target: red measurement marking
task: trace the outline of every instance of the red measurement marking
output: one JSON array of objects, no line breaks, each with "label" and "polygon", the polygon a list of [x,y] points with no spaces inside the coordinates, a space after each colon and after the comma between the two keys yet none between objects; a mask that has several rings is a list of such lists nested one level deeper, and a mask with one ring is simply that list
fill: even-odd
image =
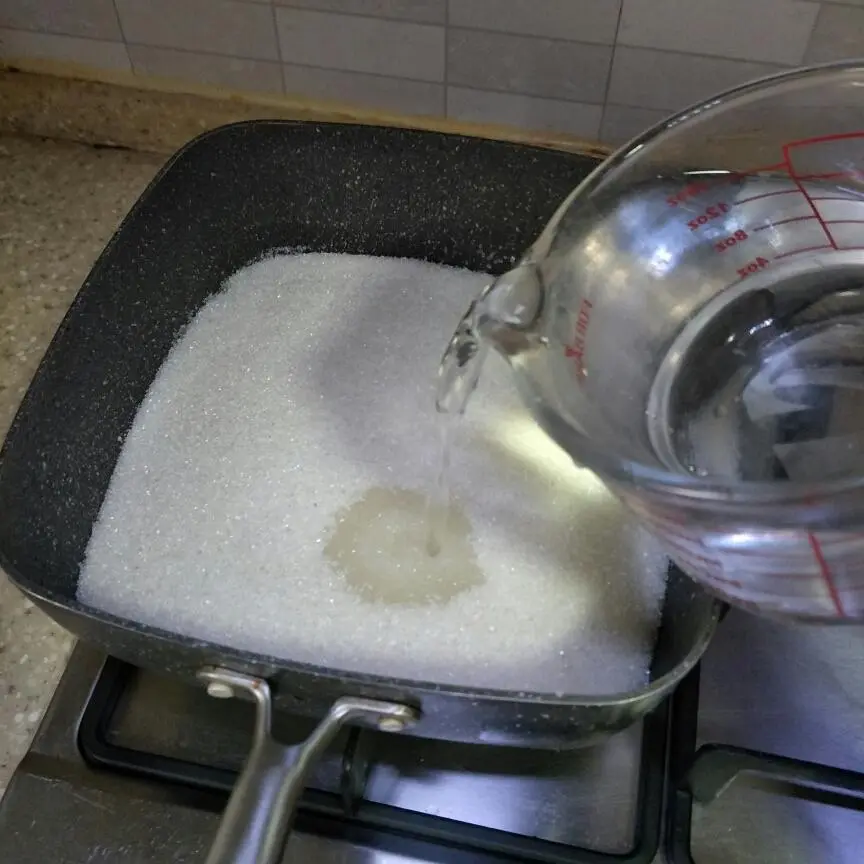
[{"label": "red measurement marking", "polygon": [[[851,194],[846,196],[811,196],[811,200],[816,201],[841,201],[860,202],[864,200],[864,196],[856,196]],[[793,191],[797,192],[797,189],[789,191]]]},{"label": "red measurement marking", "polygon": [[768,192],[756,195],[736,201],[734,206],[736,206],[748,203],[765,198],[781,195],[785,195],[793,193],[798,193],[798,188],[792,188],[783,190]]},{"label": "red measurement marking", "polygon": [[831,245],[825,244],[815,246],[807,247],[783,253],[774,257],[774,261],[793,255],[808,252],[833,248]]},{"label": "red measurement marking", "polygon": [[842,178],[855,179],[859,177],[855,172],[837,172],[815,173],[796,175],[790,170],[790,175],[795,179],[802,181],[814,181],[832,179]]},{"label": "red measurement marking", "polygon": [[819,568],[820,572],[837,613],[841,617],[846,617],[846,615],[840,595],[834,582],[833,576],[824,556],[820,542],[813,532],[808,532],[808,538],[814,558]]},{"label": "red measurement marking", "polygon": [[820,139],[809,139],[805,141],[791,142],[783,145],[783,156],[789,170],[789,175],[807,202],[814,216],[819,223],[831,248],[836,249],[836,243],[822,216],[807,190],[804,186],[802,181],[806,179],[829,179],[834,176],[843,176],[843,172],[820,176],[814,175],[797,175],[794,170],[790,152],[793,147],[806,143],[814,143],[821,141],[833,140],[833,135]]},{"label": "red measurement marking", "polygon": [[693,197],[708,191],[714,186],[732,183],[756,174],[770,173],[778,171],[788,172],[788,164],[784,161],[770,165],[761,166],[745,171],[738,171],[709,179],[703,179],[697,180],[683,187],[676,193],[666,198],[668,206],[676,207]]},{"label": "red measurement marking", "polygon": [[676,207],[691,198],[703,193],[709,189],[709,184],[703,181],[696,181],[685,186],[675,194],[667,197],[667,204],[672,207]]},{"label": "red measurement marking", "polygon": [[815,217],[811,215],[810,216],[792,217],[787,219],[771,222],[767,224],[758,226],[752,230],[759,231],[770,229],[780,225],[783,225],[791,223],[813,220]]},{"label": "red measurement marking", "polygon": [[592,303],[586,299],[581,300],[574,333],[573,344],[565,348],[565,356],[574,359],[579,377],[584,378],[586,374],[584,363],[585,342],[591,315]]},{"label": "red measurement marking", "polygon": [[731,235],[717,242],[715,242],[714,247],[717,252],[725,252],[727,249],[731,248],[744,241],[748,238],[747,232],[742,229],[739,229]]},{"label": "red measurement marking", "polygon": [[788,142],[784,149],[833,141],[842,140],[846,140],[854,138],[864,138],[864,131],[856,131],[858,132],[840,133],[804,139],[798,139]]},{"label": "red measurement marking", "polygon": [[705,211],[693,219],[688,221],[688,225],[692,231],[698,230],[702,226],[715,219],[719,218],[728,211],[729,207],[725,202],[719,202],[706,208]]},{"label": "red measurement marking", "polygon": [[840,219],[836,220],[826,220],[826,224],[832,225],[837,224],[864,224],[864,220],[858,219]]},{"label": "red measurement marking", "polygon": [[743,267],[737,268],[738,275],[742,278],[757,272],[771,264],[769,260],[763,257],[759,257],[748,263]]},{"label": "red measurement marking", "polygon": [[744,171],[738,171],[734,172],[730,175],[731,179],[743,178],[754,175],[779,171],[789,171],[789,166],[787,160],[782,161],[771,165],[760,166]]}]

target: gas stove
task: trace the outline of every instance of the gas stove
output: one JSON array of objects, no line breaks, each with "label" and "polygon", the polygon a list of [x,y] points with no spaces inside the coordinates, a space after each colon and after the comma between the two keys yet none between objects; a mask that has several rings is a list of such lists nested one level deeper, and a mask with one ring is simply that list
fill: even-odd
[{"label": "gas stove", "polygon": [[[860,863],[864,836],[864,733],[864,629],[807,627],[769,622],[732,611],[726,618],[702,663],[670,700],[637,726],[592,749],[557,753],[432,741],[351,729],[342,735],[314,772],[286,851],[286,861],[358,864],[545,862],[708,864]],[[203,862],[228,792],[251,742],[252,706],[237,700],[217,702],[186,683],[137,669],[80,644],[75,650],[47,714],[0,807],[0,861],[22,864],[50,861],[60,864]],[[277,737],[288,742],[305,738],[314,724],[298,717],[279,716],[274,723]]]}]

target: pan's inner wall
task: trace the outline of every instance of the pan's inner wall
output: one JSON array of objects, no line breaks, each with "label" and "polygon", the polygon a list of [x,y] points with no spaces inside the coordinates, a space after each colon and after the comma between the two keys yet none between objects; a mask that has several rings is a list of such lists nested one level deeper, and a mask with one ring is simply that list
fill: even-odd
[{"label": "pan's inner wall", "polygon": [[47,353],[7,438],[0,467],[0,560],[20,586],[51,599],[73,603],[79,566],[127,430],[166,354],[184,326],[229,274],[276,247],[423,259],[469,269],[501,272],[528,246],[568,192],[597,164],[590,158],[522,146],[429,133],[369,127],[270,122],[258,122],[223,128],[187,146],[148,189],[97,262]]},{"label": "pan's inner wall", "polygon": [[675,670],[683,659],[706,634],[706,623],[715,612],[716,601],[674,565],[670,563],[664,603],[656,641],[653,653],[650,674],[651,680],[655,680]]}]

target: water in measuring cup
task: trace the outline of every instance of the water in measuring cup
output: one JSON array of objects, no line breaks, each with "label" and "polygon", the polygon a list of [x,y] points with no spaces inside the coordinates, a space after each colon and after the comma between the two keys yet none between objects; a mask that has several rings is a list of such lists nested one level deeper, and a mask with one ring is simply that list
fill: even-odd
[{"label": "water in measuring cup", "polygon": [[789,480],[804,482],[839,478],[864,472],[864,288],[845,284],[828,291],[824,279],[811,286],[784,293],[783,286],[746,293],[718,312],[707,308],[690,323],[688,344],[675,349],[685,352],[672,382],[663,382],[663,367],[657,381],[669,390],[665,415],[648,414],[649,432],[659,456],[671,470],[683,470],[701,476],[757,481]]}]

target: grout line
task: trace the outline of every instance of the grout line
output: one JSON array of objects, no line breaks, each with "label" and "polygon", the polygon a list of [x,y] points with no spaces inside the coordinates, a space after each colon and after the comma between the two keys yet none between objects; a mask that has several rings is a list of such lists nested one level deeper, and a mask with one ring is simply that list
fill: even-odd
[{"label": "grout line", "polygon": [[[560,104],[591,107],[603,107],[603,103],[551,96],[538,95],[534,93],[527,93],[510,89],[504,90],[487,87],[474,87],[457,83],[451,85],[454,89],[467,90],[477,93],[488,93],[498,95],[503,95],[523,97],[539,101],[555,102]],[[619,106],[622,107],[633,107],[631,106]]]},{"label": "grout line", "polygon": [[542,40],[558,43],[589,45],[597,47],[614,47],[614,42],[602,41],[593,41],[570,39],[558,36],[552,36],[509,30],[499,29],[487,26],[479,27],[475,25],[460,24],[454,25],[453,29],[496,35],[508,36],[525,39]]},{"label": "grout line", "polygon": [[112,0],[112,6],[120,35],[120,44],[123,45],[125,54],[129,65],[129,69],[132,74],[137,74],[133,60],[128,48],[128,44],[126,40],[116,0]]},{"label": "grout line", "polygon": [[125,43],[126,41],[125,33],[124,32],[122,22],[116,0],[112,0],[112,6],[120,35],[121,41]]},{"label": "grout line", "polygon": [[[828,4],[836,8],[837,5],[847,5],[845,0],[830,0],[826,2],[820,2],[811,30],[807,39],[798,65],[812,65],[812,60],[808,63],[805,59],[813,46],[814,38],[820,27],[820,21],[823,15],[828,15]],[[838,57],[833,59],[843,59]]]},{"label": "grout line", "polygon": [[618,36],[623,15],[623,10],[624,0],[620,0],[618,13],[613,40],[612,52],[610,58],[603,98],[601,116],[597,134],[599,139],[602,132],[606,117],[606,113],[609,103],[609,96],[613,71],[618,45]]},{"label": "grout line", "polygon": [[562,43],[573,46],[590,46],[596,48],[615,48],[614,44],[607,42],[595,42],[580,40],[568,39],[560,37],[547,36],[509,31],[459,25],[451,28],[455,30],[461,30],[467,32],[509,37],[540,42]]},{"label": "grout line", "polygon": [[[97,38],[86,36],[75,36],[65,33],[50,33],[46,35],[64,36],[102,44],[117,45],[123,44],[126,48],[133,47],[142,47],[188,54],[232,60],[241,60],[269,64],[277,64],[283,67],[283,86],[284,84],[284,67],[289,65],[310,69],[422,84],[433,86],[443,86],[446,100],[446,94],[449,86],[481,92],[521,96],[541,100],[548,100],[579,105],[598,106],[604,109],[604,115],[607,107],[616,107],[650,111],[667,117],[686,109],[690,105],[682,105],[675,107],[662,107],[642,104],[636,105],[624,102],[608,102],[608,91],[603,102],[588,101],[546,94],[531,93],[515,89],[502,89],[486,86],[479,86],[446,80],[446,72],[444,82],[400,76],[308,64],[293,63],[267,58],[222,54],[210,51],[205,51],[131,41],[119,42],[115,40]],[[201,83],[192,78],[180,78],[195,83]],[[251,0],[237,0],[237,2],[247,2],[252,5]],[[44,31],[20,31],[25,32],[44,33]]]},{"label": "grout line", "polygon": [[271,1],[270,4],[274,33],[274,37],[276,41],[277,55],[280,66],[281,90],[282,94],[288,94],[285,64],[282,55],[281,43],[277,18],[276,4]]},{"label": "grout line", "polygon": [[516,37],[522,39],[562,43],[575,46],[585,46],[614,48],[623,48],[689,57],[696,57],[704,59],[768,66],[778,70],[786,70],[799,68],[800,63],[781,63],[762,59],[735,57],[684,51],[676,49],[659,48],[618,42],[617,38],[623,9],[619,14],[614,42],[604,42],[569,39],[561,37],[545,36],[509,31],[460,25],[453,27],[454,30],[464,30],[472,32]]},{"label": "grout line", "polygon": [[34,29],[22,27],[8,27],[0,24],[0,30],[4,30],[13,33],[25,33],[37,35],[56,36],[85,41],[97,42],[104,44],[126,44],[122,32],[118,16],[118,26],[120,26],[121,35],[120,38],[111,38],[97,37],[86,35],[80,35],[72,33],[41,29]]},{"label": "grout line", "polygon": [[445,0],[444,10],[445,14],[444,29],[444,75],[443,79],[444,93],[443,116],[449,118],[449,44],[450,26],[449,22],[450,4],[451,0]]},{"label": "grout line", "polygon": [[[271,1],[271,5],[275,8],[290,9],[320,15],[341,17],[358,18],[369,20],[384,21],[428,27],[440,28],[444,26],[441,22],[425,21],[387,16],[366,14],[357,12],[324,10],[316,7],[298,6],[294,4],[276,3]],[[252,5],[260,6],[265,4],[249,0],[235,0],[235,2],[242,2]]]},{"label": "grout line", "polygon": [[314,69],[322,71],[336,72],[344,74],[365,76],[382,79],[403,81],[434,86],[441,86],[442,82],[423,79],[346,69],[329,66],[321,66],[305,63],[288,62],[265,58],[222,54],[209,51],[203,51],[137,42],[129,42],[128,46],[150,48],[200,56],[212,57],[230,60],[241,60],[283,66],[296,66],[300,68]]},{"label": "grout line", "polygon": [[[786,71],[799,68],[800,64],[787,64],[761,60],[710,54],[702,54],[677,50],[655,48],[628,44],[589,42],[550,37],[520,34],[509,31],[501,31],[485,30],[460,26],[451,29],[511,36],[523,39],[561,43],[576,47],[583,46],[612,48],[623,48],[689,57],[771,67],[777,71]],[[117,44],[117,40],[78,35],[66,32],[17,26],[0,28],[14,31],[63,36],[94,41]],[[335,13],[317,12],[317,14],[334,15],[372,20],[382,20],[444,29],[444,25],[365,15],[353,13]],[[152,45],[146,47],[157,47],[193,53],[215,53],[162,45]],[[268,4],[252,0],[232,0],[246,5],[262,7]],[[297,9],[294,7],[274,4],[274,8]],[[236,59],[268,59],[257,57],[239,57]],[[127,42],[127,44],[145,45],[145,43]],[[235,57],[238,55],[216,55],[215,56]],[[317,10],[305,9],[300,11],[314,12]],[[385,77],[400,77],[398,76],[381,76]]]},{"label": "grout line", "polygon": [[125,45],[126,43],[121,39],[110,39],[88,36],[82,36],[66,33],[60,33],[52,31],[36,30],[27,30],[20,28],[8,28],[0,26],[0,30],[6,30],[10,32],[25,33],[37,35],[56,36],[64,38],[69,38],[77,40],[94,42],[94,43],[114,45]]},{"label": "grout line", "polygon": [[760,59],[733,57],[722,55],[708,54],[669,49],[615,42],[614,48],[624,48],[649,52],[710,60],[716,60],[741,64],[751,64],[771,67],[776,70],[789,70],[799,68],[800,64],[794,63],[781,63]]},{"label": "grout line", "polygon": [[[290,65],[300,68],[354,75],[428,85],[432,87],[444,87],[442,82],[406,77],[312,65],[307,63],[280,63],[276,60],[253,57],[230,55],[137,42],[128,42],[127,47],[142,47],[217,58],[228,60],[242,60],[273,65],[285,66]],[[486,86],[480,87],[452,82],[450,86],[482,93],[486,92],[495,94],[521,96],[542,101],[551,101],[582,106],[603,107],[603,103],[527,92],[510,89],[499,89]],[[633,105],[618,103],[613,103],[615,107],[630,108],[637,110],[650,110],[668,116],[684,109],[648,108],[643,105]],[[122,44],[116,41],[97,39],[90,37],[73,37],[106,44]],[[193,83],[203,83],[196,79],[183,77],[175,80]],[[251,0],[237,0],[241,2],[251,2]],[[157,77],[159,73],[150,73]],[[261,90],[262,93],[273,92]]]},{"label": "grout line", "polygon": [[334,15],[377,20],[383,20],[401,23],[443,27],[442,22],[421,20],[384,15],[376,15],[360,12],[334,11],[312,6],[297,5],[296,3],[284,3],[273,0],[230,0],[234,2],[255,7],[265,7],[269,6],[275,9],[283,8],[328,15]]},{"label": "grout line", "polygon": [[[115,40],[108,40],[89,37],[71,37],[103,44],[118,45],[123,43],[127,47],[142,47],[217,58],[228,60],[241,60],[283,66],[291,65],[301,68],[355,75],[436,86],[446,87],[443,83],[422,79],[343,69],[306,64],[279,62],[277,60],[225,54],[137,42],[122,43]],[[451,82],[449,86],[480,92],[487,92],[496,94],[522,96],[543,101],[551,101],[604,108],[608,105],[614,107],[652,111],[665,116],[670,116],[688,107],[664,108],[624,103],[602,103],[527,92],[510,89],[499,89],[486,86],[479,87],[466,84]],[[187,80],[191,83],[202,83],[192,78],[181,78],[177,81]],[[249,2],[252,6],[252,0],[237,0],[237,2]],[[71,34],[48,34],[67,36]],[[261,90],[256,92],[273,92]]]}]

